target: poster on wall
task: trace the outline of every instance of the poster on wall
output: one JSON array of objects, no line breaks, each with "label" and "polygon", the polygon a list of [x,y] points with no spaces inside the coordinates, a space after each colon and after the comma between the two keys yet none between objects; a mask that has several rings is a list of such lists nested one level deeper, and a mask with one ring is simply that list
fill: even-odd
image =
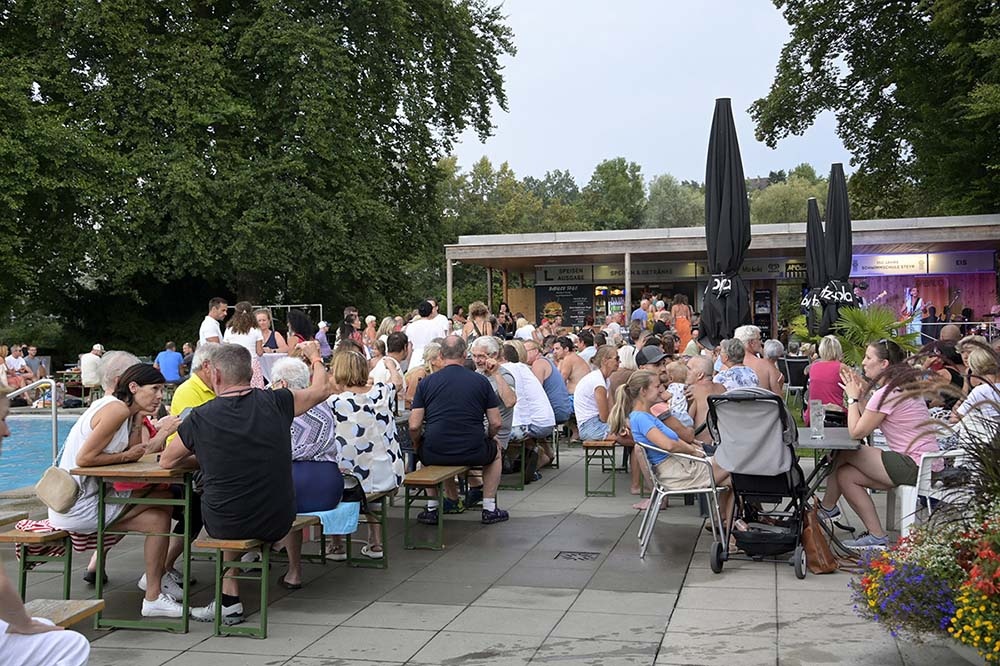
[{"label": "poster on wall", "polygon": [[583,326],[585,317],[593,312],[593,287],[589,285],[546,285],[535,287],[536,306],[539,312],[535,313],[537,321],[544,317],[550,319],[558,314],[562,316],[564,326]]}]

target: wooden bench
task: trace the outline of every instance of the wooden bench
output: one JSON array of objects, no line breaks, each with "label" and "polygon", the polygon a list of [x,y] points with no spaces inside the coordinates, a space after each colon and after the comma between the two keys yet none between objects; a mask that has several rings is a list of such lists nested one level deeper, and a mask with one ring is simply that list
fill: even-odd
[{"label": "wooden bench", "polygon": [[[403,482],[404,494],[404,548],[408,549],[423,548],[439,550],[444,549],[443,531],[444,517],[444,482],[457,476],[464,474],[469,470],[468,466],[432,466],[423,467],[406,475]],[[411,507],[414,501],[423,498],[431,499],[428,490],[437,488],[437,499],[439,503],[436,541],[422,542],[416,542],[412,541],[409,516]]]},{"label": "wooden bench", "polygon": [[0,527],[5,527],[7,526],[28,518],[28,512],[0,512]]},{"label": "wooden bench", "polygon": [[25,604],[28,616],[47,619],[57,626],[67,628],[103,611],[106,605],[103,599],[90,599],[84,600],[72,599],[66,600],[36,599]]},{"label": "wooden bench", "polygon": [[[14,529],[0,534],[0,543],[13,543],[17,552],[18,560],[18,590],[22,600],[25,599],[28,572],[33,569],[35,564],[39,564],[51,562],[61,562],[63,569],[63,599],[70,599],[71,592],[72,554],[73,550],[70,536],[68,532],[61,530],[57,530],[49,532],[33,532]],[[62,541],[63,554],[56,556],[43,554],[37,555],[29,554],[27,546],[54,545]]]},{"label": "wooden bench", "polygon": [[[383,557],[378,559],[373,559],[363,555],[357,557],[352,554],[352,536],[347,534],[346,541],[347,562],[353,567],[387,569],[388,565],[388,504],[390,499],[397,494],[398,489],[371,493],[366,494],[366,502],[369,510],[369,514],[375,517],[375,522],[380,525],[380,535]],[[363,514],[359,519],[359,524],[368,524],[372,521]]]},{"label": "wooden bench", "polygon": [[[612,440],[587,440],[582,443],[585,460],[585,496],[615,496],[615,452],[616,442]],[[610,468],[610,490],[592,490],[590,485],[589,474],[591,466],[599,461],[603,472]]]},{"label": "wooden bench", "polygon": [[[193,547],[214,551],[215,575],[215,605],[214,636],[240,635],[261,638],[267,638],[267,619],[268,589],[270,565],[270,543],[257,539],[216,539],[208,537],[195,539]],[[222,618],[222,579],[229,568],[259,570],[260,598],[260,623],[258,627],[239,627],[224,625]],[[227,560],[223,551],[250,552],[260,550],[261,560],[257,562],[245,562],[239,559]],[[303,515],[296,517],[289,531],[300,531],[306,527],[320,523],[319,517]],[[229,577],[239,580],[253,580],[252,577],[237,573]]]}]

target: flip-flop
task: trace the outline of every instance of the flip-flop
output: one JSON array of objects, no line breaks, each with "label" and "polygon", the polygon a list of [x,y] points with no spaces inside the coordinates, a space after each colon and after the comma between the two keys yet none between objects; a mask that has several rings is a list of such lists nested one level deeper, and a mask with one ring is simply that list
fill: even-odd
[{"label": "flip-flop", "polygon": [[383,559],[385,553],[381,550],[376,551],[372,550],[372,547],[366,544],[361,550],[362,555],[374,560]]},{"label": "flip-flop", "polygon": [[278,584],[282,587],[289,590],[297,590],[302,588],[302,584],[292,584],[287,582],[282,575],[278,580]]},{"label": "flip-flop", "polygon": [[326,559],[333,561],[346,561],[348,558],[345,545],[341,545],[334,547],[326,553]]}]

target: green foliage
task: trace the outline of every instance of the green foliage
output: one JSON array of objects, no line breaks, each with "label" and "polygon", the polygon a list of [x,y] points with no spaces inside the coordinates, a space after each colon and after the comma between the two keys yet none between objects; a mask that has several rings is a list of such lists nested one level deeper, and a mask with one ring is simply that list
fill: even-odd
[{"label": "green foliage", "polygon": [[[68,2],[4,2],[0,10],[0,162],[0,228],[11,242],[0,253],[9,277],[0,291],[0,307],[20,307],[21,300],[80,322],[87,328],[109,333],[115,316],[101,320],[81,305],[100,301],[99,312],[122,295],[126,312],[152,300],[151,284],[179,286],[193,279],[253,301],[322,301],[337,310],[346,303],[385,308],[390,300],[411,300],[421,284],[399,267],[442,244],[437,191],[442,175],[436,164],[463,130],[472,129],[483,139],[491,132],[491,106],[506,107],[500,61],[515,50],[500,8],[482,0],[430,0],[385,3],[239,2],[205,4],[171,0],[149,5],[72,0]],[[147,312],[143,316],[159,323],[177,313]]]},{"label": "green foliage", "polygon": [[672,175],[666,174],[655,177],[649,185],[648,202],[644,210],[642,226],[648,228],[683,227],[701,226],[705,223],[704,210],[704,193],[689,185],[682,184]]},{"label": "green foliage", "polygon": [[755,224],[765,224],[805,222],[807,214],[807,201],[811,196],[817,199],[822,214],[825,207],[827,192],[827,184],[825,179],[810,180],[808,174],[800,175],[797,170],[807,167],[815,177],[815,172],[807,165],[799,165],[791,174],[786,181],[771,185],[761,190],[752,191],[750,199],[751,222]]},{"label": "green foliage", "polygon": [[750,106],[758,139],[773,147],[787,135],[803,133],[824,110],[837,115],[838,132],[858,168],[849,190],[858,214],[887,217],[920,214],[970,214],[994,212],[1000,204],[1000,98],[1000,4],[975,0],[931,0],[832,2],[825,0],[774,0],[791,27],[791,37],[782,50],[770,93]]},{"label": "green foliage", "polygon": [[907,333],[900,335],[899,330],[904,329],[911,319],[898,320],[894,311],[886,306],[872,305],[866,309],[850,308],[839,309],[839,318],[834,328],[843,348],[845,362],[849,365],[858,366],[863,359],[868,343],[884,339],[889,339],[896,343],[906,352],[913,352],[917,350],[917,333]]},{"label": "green foliage", "polygon": [[599,163],[596,167],[589,183],[583,190],[579,202],[581,219],[592,229],[598,230],[609,229],[632,229],[640,227],[646,202],[645,189],[640,166],[634,162],[628,162],[622,156]]}]

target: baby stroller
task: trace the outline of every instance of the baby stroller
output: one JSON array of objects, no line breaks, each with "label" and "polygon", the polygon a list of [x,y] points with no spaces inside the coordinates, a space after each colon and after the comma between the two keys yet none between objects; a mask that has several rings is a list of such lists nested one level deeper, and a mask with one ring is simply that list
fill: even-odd
[{"label": "baby stroller", "polygon": [[807,490],[795,451],[798,438],[797,426],[781,396],[760,388],[741,388],[708,398],[708,429],[717,447],[714,460],[723,469],[730,472],[735,500],[735,515],[729,521],[721,542],[713,543],[710,562],[713,572],[720,573],[724,562],[735,557],[729,553],[730,537],[734,537],[737,545],[747,556],[738,558],[757,561],[791,552],[793,556],[790,561],[798,578],[805,578],[806,558],[802,540]]}]

